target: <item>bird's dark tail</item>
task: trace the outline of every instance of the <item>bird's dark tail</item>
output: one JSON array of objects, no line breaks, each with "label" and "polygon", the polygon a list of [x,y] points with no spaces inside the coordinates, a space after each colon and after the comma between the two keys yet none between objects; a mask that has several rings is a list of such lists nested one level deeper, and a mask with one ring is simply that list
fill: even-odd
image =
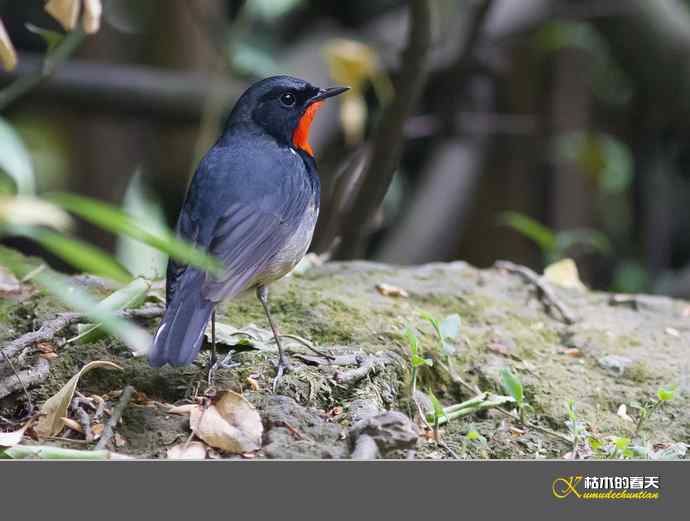
[{"label": "bird's dark tail", "polygon": [[204,298],[201,293],[201,288],[203,280],[203,273],[195,270],[188,269],[174,293],[172,299],[168,301],[165,313],[154,338],[153,345],[149,353],[149,362],[152,367],[159,367],[167,363],[176,366],[188,365],[195,359],[201,348],[204,336],[203,334],[212,312],[215,303]]}]

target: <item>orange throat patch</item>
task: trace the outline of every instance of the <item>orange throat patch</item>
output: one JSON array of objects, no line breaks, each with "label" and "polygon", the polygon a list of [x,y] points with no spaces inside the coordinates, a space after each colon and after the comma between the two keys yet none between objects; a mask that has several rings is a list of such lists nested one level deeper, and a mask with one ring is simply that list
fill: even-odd
[{"label": "orange throat patch", "polygon": [[323,101],[318,101],[309,105],[300,119],[292,137],[293,145],[297,148],[303,150],[313,157],[314,155],[313,150],[308,141],[310,128],[317,111],[321,108]]}]

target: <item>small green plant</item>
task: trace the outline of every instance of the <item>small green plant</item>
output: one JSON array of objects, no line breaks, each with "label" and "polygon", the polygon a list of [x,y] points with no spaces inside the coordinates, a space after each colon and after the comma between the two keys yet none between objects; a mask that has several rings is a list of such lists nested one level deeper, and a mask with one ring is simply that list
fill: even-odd
[{"label": "small green plant", "polygon": [[591,444],[593,439],[589,433],[585,422],[578,419],[574,400],[571,399],[566,402],[566,409],[568,417],[566,421],[566,426],[571,435],[572,443],[572,459],[576,459],[580,445],[587,439]]},{"label": "small green plant", "polygon": [[423,358],[419,347],[417,335],[413,329],[408,327],[404,334],[411,352],[411,356],[410,361],[412,369],[410,394],[414,400],[414,398],[416,391],[416,384],[419,367],[426,366],[431,367],[433,363],[432,359]]},{"label": "small green plant", "polygon": [[641,405],[638,419],[635,430],[636,435],[641,431],[646,421],[656,410],[661,408],[665,403],[670,401],[674,398],[675,390],[673,387],[667,386],[658,389],[656,395],[657,399],[648,401]]},{"label": "small green plant", "polygon": [[431,400],[433,409],[433,426],[434,438],[437,443],[439,440],[439,427],[441,418],[445,418],[446,422],[448,421],[448,416],[445,410],[442,406],[437,398],[429,388],[428,393]]},{"label": "small green plant", "polygon": [[429,322],[434,329],[438,338],[442,352],[448,357],[452,356],[456,351],[454,344],[450,342],[460,336],[461,322],[460,316],[457,314],[452,314],[448,316],[441,321],[440,322],[428,313],[422,313],[421,317]]},{"label": "small green plant", "polygon": [[611,458],[616,459],[629,459],[633,457],[634,453],[631,447],[631,439],[626,437],[617,437],[613,439],[613,446],[611,452]]},{"label": "small green plant", "polygon": [[503,368],[500,372],[501,383],[506,393],[510,395],[515,400],[515,404],[522,424],[526,424],[525,412],[532,409],[531,405],[525,400],[523,385],[517,376],[512,373],[509,368]]}]

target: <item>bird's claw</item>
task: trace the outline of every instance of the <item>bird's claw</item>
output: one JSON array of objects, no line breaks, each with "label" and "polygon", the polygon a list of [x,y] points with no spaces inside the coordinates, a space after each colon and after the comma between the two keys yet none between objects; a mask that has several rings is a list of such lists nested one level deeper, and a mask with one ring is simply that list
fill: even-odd
[{"label": "bird's claw", "polygon": [[234,350],[230,350],[225,357],[221,360],[219,359],[214,361],[213,358],[209,366],[208,378],[208,382],[209,386],[213,386],[214,381],[216,373],[218,369],[231,369],[239,366],[241,364],[232,360],[232,356],[235,352]]},{"label": "bird's claw", "polygon": [[279,383],[282,377],[285,372],[290,372],[291,368],[285,357],[281,356],[276,366],[276,376],[273,381],[272,390],[275,395]]}]

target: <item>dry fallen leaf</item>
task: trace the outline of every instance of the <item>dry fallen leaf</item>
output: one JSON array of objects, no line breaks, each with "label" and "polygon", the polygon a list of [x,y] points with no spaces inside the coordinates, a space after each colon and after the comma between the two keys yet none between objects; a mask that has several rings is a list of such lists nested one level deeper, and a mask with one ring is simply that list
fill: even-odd
[{"label": "dry fallen leaf", "polygon": [[[96,440],[100,438],[104,429],[104,425],[101,423],[97,423],[93,425],[92,424],[91,429],[94,440]],[[118,435],[117,432],[116,435]],[[117,442],[116,445],[117,447]]]},{"label": "dry fallen leaf", "polygon": [[667,334],[674,337],[680,337],[680,332],[676,329],[671,327],[667,327],[665,330],[666,334]]},{"label": "dry fallen leaf", "polygon": [[259,383],[258,383],[256,379],[250,376],[246,377],[246,381],[249,385],[253,391],[259,391],[260,389]]},{"label": "dry fallen leaf", "polygon": [[76,26],[79,13],[81,0],[49,0],[45,6],[45,10],[51,15],[67,30],[73,30]]},{"label": "dry fallen leaf", "polygon": [[13,70],[17,64],[17,57],[16,52],[12,43],[1,20],[0,21],[0,60],[5,70]]},{"label": "dry fallen leaf", "polygon": [[260,416],[252,405],[242,396],[231,391],[224,391],[219,394],[217,400],[210,406],[206,408],[197,405],[190,413],[190,427],[197,436],[209,445],[227,452],[240,454],[254,451],[260,449],[263,430]]},{"label": "dry fallen leaf", "polygon": [[391,297],[396,297],[409,298],[409,293],[405,289],[392,285],[384,283],[380,283],[375,286],[377,290],[381,295]]},{"label": "dry fallen leaf", "polygon": [[492,340],[487,346],[488,350],[500,355],[507,356],[511,356],[513,349],[506,345],[500,341],[496,340]]},{"label": "dry fallen leaf", "polygon": [[167,458],[177,460],[193,460],[206,459],[207,452],[207,448],[202,442],[194,441],[189,443],[185,442],[181,443],[170,448],[167,452]]},{"label": "dry fallen leaf", "polygon": [[56,347],[52,344],[48,342],[40,342],[36,344],[37,349],[42,353],[53,353],[56,351]]},{"label": "dry fallen leaf", "polygon": [[[115,447],[121,448],[122,447],[126,445],[127,445],[127,439],[119,433],[115,433],[113,437],[114,439],[114,443]],[[98,436],[99,438],[101,433],[99,433]],[[102,429],[101,427],[101,431],[102,433]]]},{"label": "dry fallen leaf", "polygon": [[621,404],[618,409],[617,411],[617,415],[623,419],[627,421],[635,423],[634,422],[634,421],[627,413],[627,407],[625,404]]},{"label": "dry fallen leaf", "polygon": [[60,418],[64,425],[66,427],[72,430],[76,431],[80,433],[83,433],[83,429],[81,425],[76,421],[68,417],[64,417]]},{"label": "dry fallen leaf", "polygon": [[16,445],[18,445],[21,441],[27,428],[31,425],[31,421],[28,421],[23,427],[18,430],[10,432],[0,432],[0,447],[10,447]]},{"label": "dry fallen leaf", "polygon": [[583,355],[582,351],[577,348],[568,348],[562,347],[558,349],[559,353],[576,358],[582,357]]},{"label": "dry fallen leaf", "polygon": [[198,408],[198,405],[194,404],[185,404],[183,405],[170,407],[167,411],[168,414],[185,415],[189,415],[193,409]]},{"label": "dry fallen leaf", "polygon": [[34,430],[39,437],[55,436],[63,427],[63,422],[62,418],[67,416],[67,411],[76,389],[77,384],[81,376],[92,369],[97,368],[122,369],[121,367],[112,362],[106,361],[92,361],[86,365],[63,386],[56,394],[51,397],[44,403],[39,412],[40,417]]},{"label": "dry fallen leaf", "polygon": [[544,271],[544,278],[549,282],[562,287],[571,288],[582,290],[586,289],[580,280],[577,267],[575,263],[572,259],[563,259],[546,267]]}]

